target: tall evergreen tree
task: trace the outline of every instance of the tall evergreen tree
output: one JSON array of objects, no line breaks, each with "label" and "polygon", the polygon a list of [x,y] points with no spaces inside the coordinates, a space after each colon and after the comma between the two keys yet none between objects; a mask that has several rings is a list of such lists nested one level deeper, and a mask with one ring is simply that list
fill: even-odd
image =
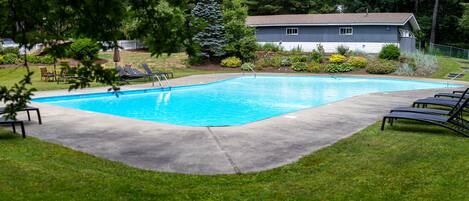
[{"label": "tall evergreen tree", "polygon": [[219,58],[224,55],[225,55],[225,51],[223,49],[226,43],[225,35],[225,28],[224,28],[222,11],[219,3],[215,0],[199,0],[196,5],[192,11],[192,14],[194,18],[194,24],[200,24],[204,27],[201,31],[197,32],[193,38],[193,42],[197,44],[199,51],[198,56],[204,59],[210,60]]}]

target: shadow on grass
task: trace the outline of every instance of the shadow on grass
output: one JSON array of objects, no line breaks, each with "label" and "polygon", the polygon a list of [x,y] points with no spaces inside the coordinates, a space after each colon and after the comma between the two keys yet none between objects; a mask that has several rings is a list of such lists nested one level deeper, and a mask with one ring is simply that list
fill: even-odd
[{"label": "shadow on grass", "polygon": [[391,126],[387,123],[385,130],[392,131],[401,132],[398,134],[404,134],[409,133],[407,134],[426,135],[436,135],[440,136],[461,137],[465,137],[460,134],[445,128],[440,127],[429,124],[422,122],[406,120],[397,120],[399,121],[394,121],[394,122],[393,126]]},{"label": "shadow on grass", "polygon": [[19,139],[22,137],[19,134],[15,133],[12,132],[5,127],[0,127],[0,140],[10,140]]}]

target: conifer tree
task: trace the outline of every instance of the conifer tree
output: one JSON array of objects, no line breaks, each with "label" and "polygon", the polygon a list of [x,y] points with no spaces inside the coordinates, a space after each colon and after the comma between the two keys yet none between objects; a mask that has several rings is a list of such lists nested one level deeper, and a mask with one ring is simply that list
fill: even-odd
[{"label": "conifer tree", "polygon": [[223,48],[226,43],[225,34],[222,11],[219,3],[215,0],[199,0],[196,5],[192,11],[192,14],[194,18],[194,24],[201,24],[203,28],[198,32],[197,32],[193,38],[193,41],[197,44],[199,52],[197,56],[201,59],[210,60],[217,59],[225,55]]}]

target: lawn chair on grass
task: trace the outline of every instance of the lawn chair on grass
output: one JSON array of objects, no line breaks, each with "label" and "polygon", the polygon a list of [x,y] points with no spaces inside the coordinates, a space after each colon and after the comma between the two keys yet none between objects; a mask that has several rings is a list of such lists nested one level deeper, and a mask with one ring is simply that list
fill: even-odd
[{"label": "lawn chair on grass", "polygon": [[152,76],[165,76],[167,78],[174,78],[174,74],[171,72],[156,71],[152,71],[147,64],[142,64],[142,66],[144,69],[147,75]]},{"label": "lawn chair on grass", "polygon": [[146,74],[143,73],[136,69],[131,67],[132,66],[126,66],[125,65],[124,70],[127,74],[130,77],[135,79],[140,78],[142,78],[146,77]]},{"label": "lawn chair on grass", "polygon": [[[31,121],[30,111],[31,113],[31,111],[36,112],[38,119],[38,123],[41,124],[42,124],[42,121],[39,108],[34,107],[30,106],[28,106],[24,109],[19,111],[19,112],[23,111],[27,112],[28,120],[29,121]],[[5,111],[5,107],[0,107],[0,115],[7,113]]]},{"label": "lawn chair on grass", "polygon": [[48,68],[43,67],[41,69],[40,67],[41,79],[41,80],[48,81],[52,78],[53,81],[57,80],[56,79],[56,74],[52,72],[48,72],[47,69]]},{"label": "lawn chair on grass", "polygon": [[438,109],[425,108],[413,107],[398,107],[391,110],[391,113],[396,112],[401,112],[420,113],[424,114],[445,115],[450,115],[463,103],[465,99],[464,97],[466,97],[469,91],[469,88],[462,93],[460,98],[458,98],[456,103],[454,105],[452,102],[448,104],[446,100],[453,100],[451,99],[441,99],[443,100],[436,99],[432,100],[424,99],[419,99],[421,100],[416,103],[421,103],[426,102],[426,104],[430,104],[435,103],[438,105],[445,104],[447,104],[442,106],[446,106],[450,110]]},{"label": "lawn chair on grass", "polygon": [[14,133],[16,133],[16,125],[20,125],[22,137],[25,138],[26,138],[25,130],[23,121],[13,120],[8,120],[2,117],[0,117],[0,125],[7,125],[11,126]]},{"label": "lawn chair on grass", "polygon": [[457,104],[455,109],[451,112],[449,116],[444,115],[428,114],[421,113],[403,112],[392,112],[384,116],[382,121],[381,130],[384,130],[386,121],[389,120],[389,124],[392,126],[394,121],[398,119],[403,119],[423,122],[442,127],[449,129],[467,137],[469,137],[468,127],[468,123],[463,117],[463,109],[467,106],[469,99],[465,99],[461,104]]}]

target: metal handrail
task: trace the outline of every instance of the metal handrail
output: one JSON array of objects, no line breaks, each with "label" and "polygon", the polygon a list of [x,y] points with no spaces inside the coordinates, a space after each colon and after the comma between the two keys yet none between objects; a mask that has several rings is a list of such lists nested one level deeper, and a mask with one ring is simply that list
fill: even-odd
[{"label": "metal handrail", "polygon": [[162,84],[161,80],[158,75],[154,76],[153,77],[153,81],[152,85],[154,86],[154,77],[156,77],[161,88],[165,88],[163,86],[163,82]]},{"label": "metal handrail", "polygon": [[[155,86],[154,77],[156,77],[158,81],[160,88],[170,88],[171,90],[171,86],[169,81],[167,77],[163,74],[161,74],[162,77],[165,83],[164,84],[159,75],[153,76],[153,80],[152,84],[153,88]],[[166,83],[166,87],[165,85]]]},{"label": "metal handrail", "polygon": [[[257,73],[256,72],[252,67],[248,66],[249,69],[252,73],[253,71],[254,77],[255,79],[257,77]],[[245,73],[243,70],[243,75],[245,75]]]},{"label": "metal handrail", "polygon": [[169,80],[166,76],[165,74],[161,74],[165,81],[166,85],[166,87],[172,88],[171,87]]}]

